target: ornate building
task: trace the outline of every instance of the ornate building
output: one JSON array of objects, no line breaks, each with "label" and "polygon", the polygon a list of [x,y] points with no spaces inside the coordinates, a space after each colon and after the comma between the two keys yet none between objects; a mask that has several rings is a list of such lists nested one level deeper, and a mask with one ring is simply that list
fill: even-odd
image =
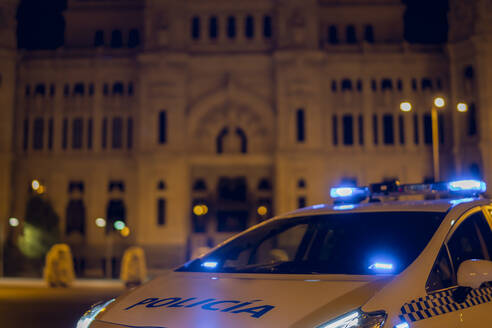
[{"label": "ornate building", "polygon": [[[63,238],[74,247],[76,258],[84,258],[89,271],[104,255],[113,221],[124,220],[132,232],[127,238],[113,237],[116,250],[133,243],[145,247],[152,268],[164,268],[182,261],[198,246],[211,245],[271,215],[329,200],[329,186],[343,182],[363,184],[397,178],[404,182],[417,182],[432,178],[430,109],[434,95],[444,95],[449,103],[440,116],[441,168],[445,176],[479,174],[492,182],[492,135],[483,132],[491,129],[492,61],[491,0],[450,1],[450,42],[447,46],[407,44],[403,38],[403,4],[398,0],[183,0],[67,0],[65,46],[53,51],[31,51],[14,54],[13,1],[2,0],[1,39],[1,169],[0,200],[2,217],[23,217],[31,180],[38,179],[45,189],[43,196],[50,199],[60,217]],[[400,112],[399,103],[405,100],[414,104],[411,113]],[[465,101],[470,105],[467,113],[456,112],[455,103]],[[95,218],[106,218],[107,229],[96,226]]]}]

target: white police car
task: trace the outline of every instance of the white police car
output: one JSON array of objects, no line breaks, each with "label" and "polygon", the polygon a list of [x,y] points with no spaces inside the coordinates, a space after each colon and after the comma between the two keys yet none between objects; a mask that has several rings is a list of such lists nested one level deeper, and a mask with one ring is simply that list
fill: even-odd
[{"label": "white police car", "polygon": [[[317,205],[266,221],[223,243],[209,253],[116,299],[95,306],[80,319],[77,328],[112,328],[123,327],[156,328],[236,328],[255,327],[328,328],[421,328],[492,327],[492,202],[477,196],[485,190],[485,183],[473,179],[452,182],[420,185],[374,185],[370,188],[334,188],[331,193],[336,205]],[[438,195],[441,199],[412,201],[380,200],[410,194]]]}]

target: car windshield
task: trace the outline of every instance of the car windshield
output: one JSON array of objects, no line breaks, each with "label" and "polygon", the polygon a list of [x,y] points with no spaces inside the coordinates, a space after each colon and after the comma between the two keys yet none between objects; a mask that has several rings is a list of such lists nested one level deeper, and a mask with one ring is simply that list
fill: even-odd
[{"label": "car windshield", "polygon": [[272,220],[230,241],[204,257],[189,262],[177,270],[187,272],[254,273],[289,274],[340,274],[355,275],[398,274],[411,264],[423,250],[443,220],[445,213],[439,212],[366,212],[364,213],[346,213],[310,216]]}]

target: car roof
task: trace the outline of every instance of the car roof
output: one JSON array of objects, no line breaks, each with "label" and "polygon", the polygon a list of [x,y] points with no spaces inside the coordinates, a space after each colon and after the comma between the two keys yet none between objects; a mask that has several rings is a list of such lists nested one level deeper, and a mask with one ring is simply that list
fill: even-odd
[{"label": "car roof", "polygon": [[355,204],[320,204],[296,210],[280,217],[293,217],[311,215],[333,214],[342,213],[369,212],[447,212],[454,208],[459,208],[460,212],[465,211],[474,207],[484,205],[490,204],[492,200],[480,198],[464,198],[460,199],[448,199],[426,200],[399,200],[376,202],[370,202]]}]

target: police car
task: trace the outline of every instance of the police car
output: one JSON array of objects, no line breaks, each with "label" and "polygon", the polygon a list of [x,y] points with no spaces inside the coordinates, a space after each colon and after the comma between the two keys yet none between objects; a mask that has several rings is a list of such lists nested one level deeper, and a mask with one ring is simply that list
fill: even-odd
[{"label": "police car", "polygon": [[[485,192],[485,182],[472,180],[462,180],[454,182],[412,185],[381,184],[363,188],[342,187],[331,190],[335,205],[317,205],[268,220],[230,239],[206,254],[118,298],[93,306],[78,322],[77,328],[115,328],[119,327],[158,328],[244,328],[248,327],[331,328],[419,328],[492,327],[492,202],[479,196]],[[414,195],[423,195],[420,200],[405,199]]]}]

